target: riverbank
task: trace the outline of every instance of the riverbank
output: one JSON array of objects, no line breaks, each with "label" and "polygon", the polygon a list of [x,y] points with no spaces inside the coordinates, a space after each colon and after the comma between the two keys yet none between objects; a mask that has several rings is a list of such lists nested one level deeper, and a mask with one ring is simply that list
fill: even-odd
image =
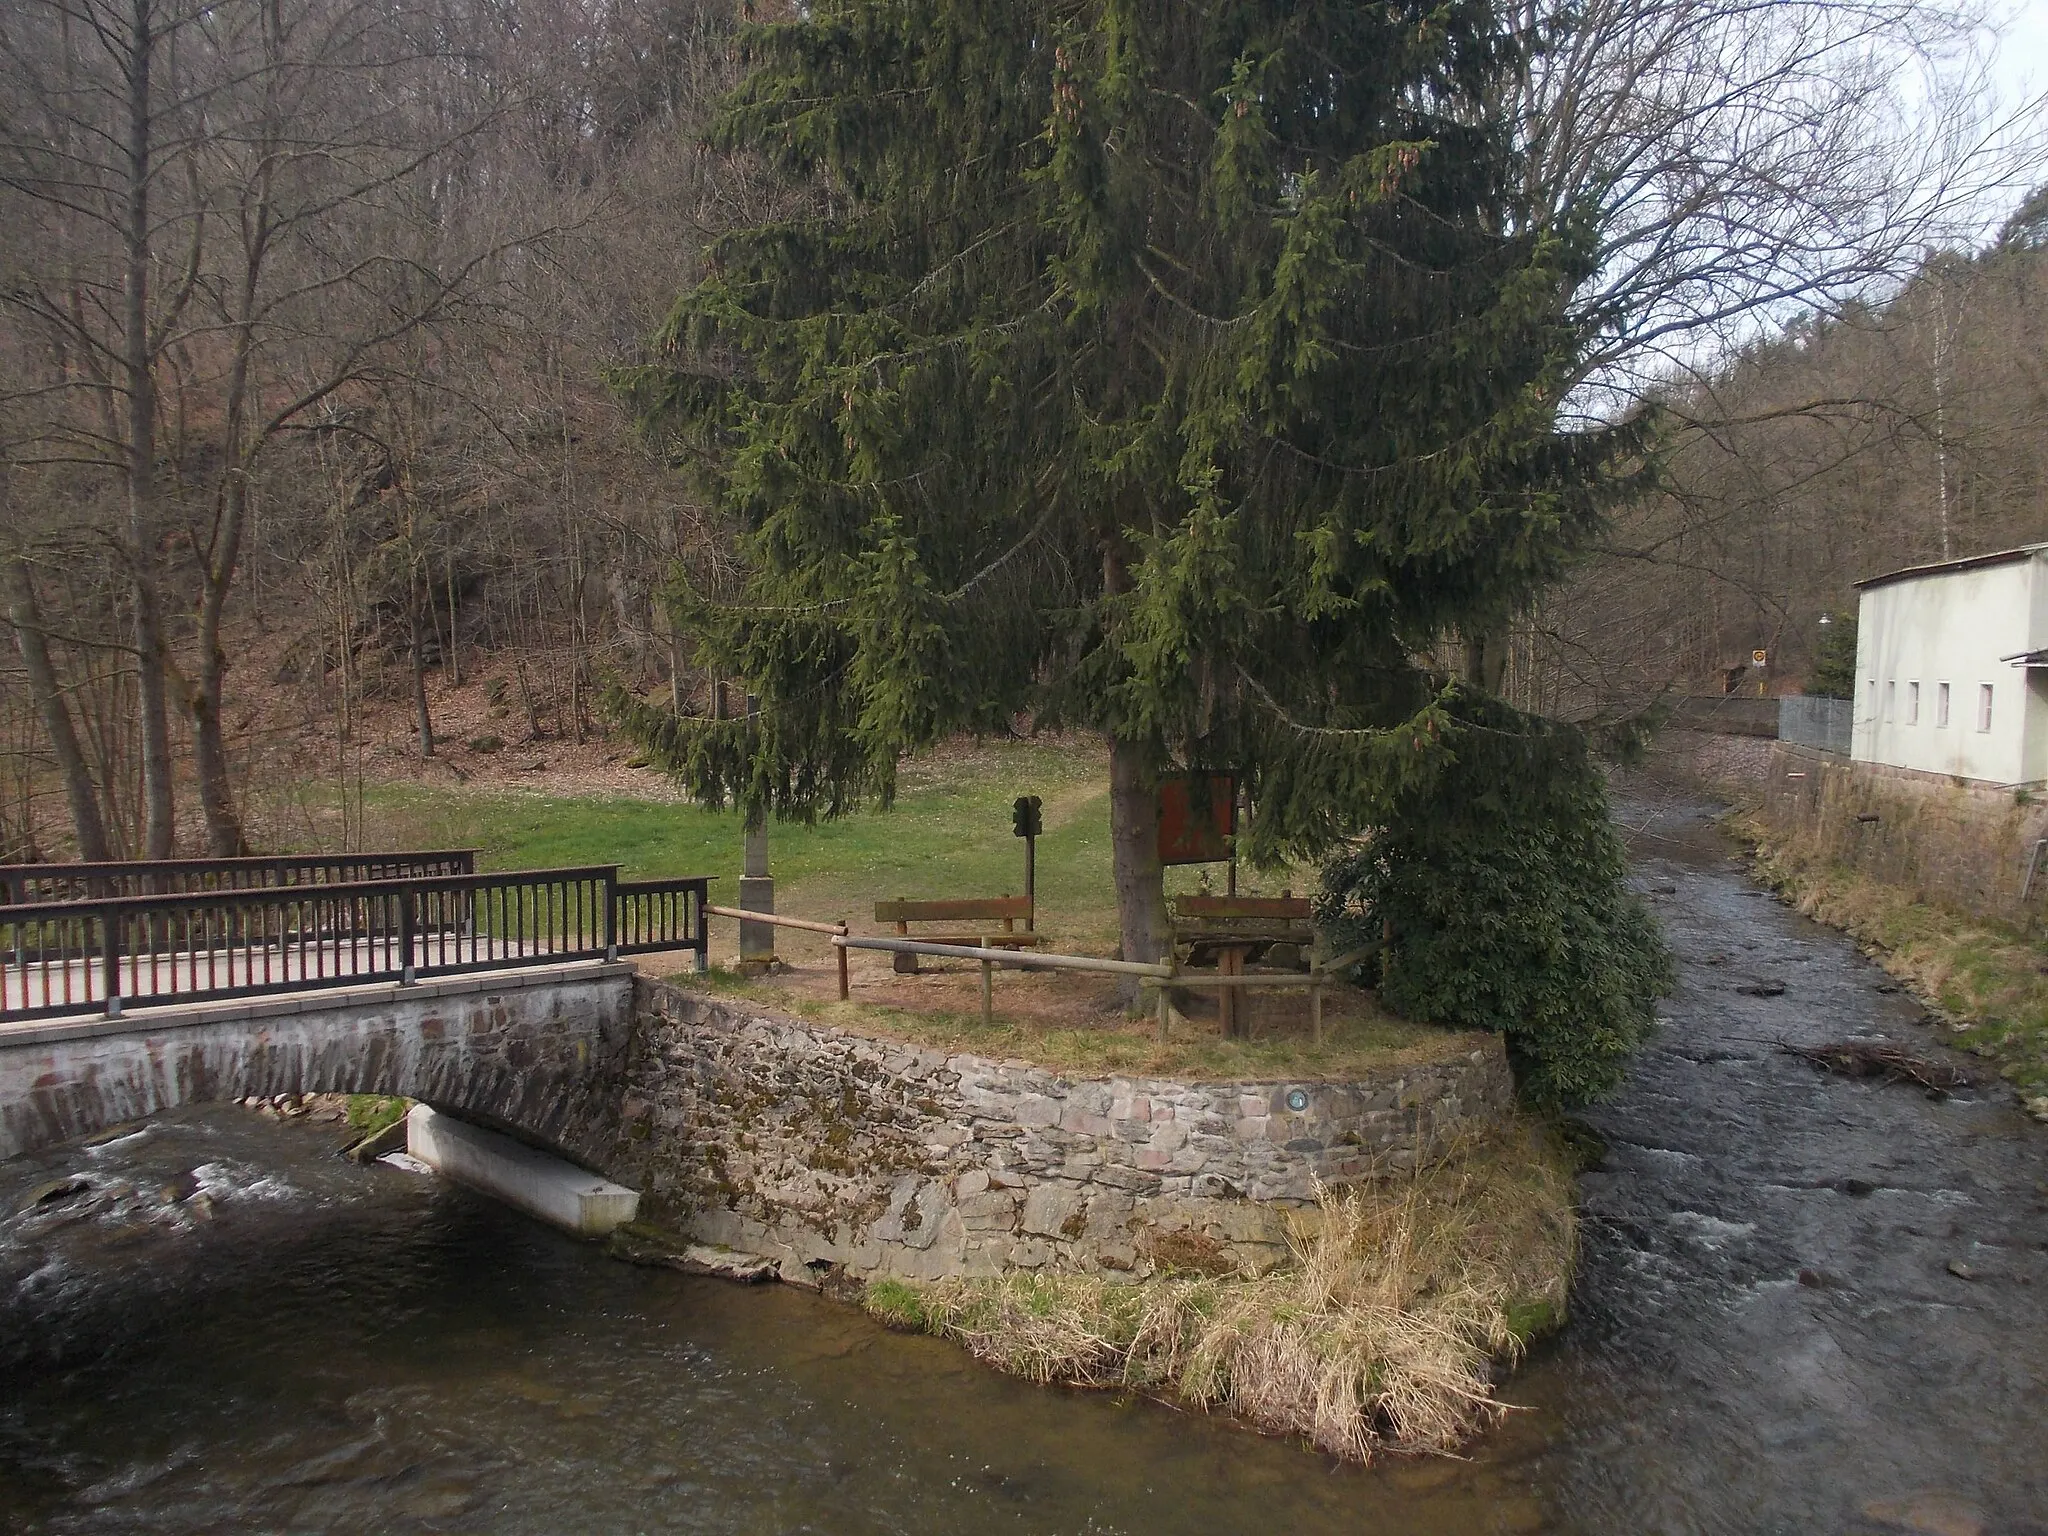
[{"label": "riverbank", "polygon": [[1931,1009],[1945,1042],[1987,1059],[2015,1089],[2035,1119],[2048,1121],[2048,941],[2011,925],[1964,914],[1851,868],[1803,854],[1751,810],[1731,812],[1726,826],[1754,852],[1755,874],[1803,914],[1854,937],[1866,953]]},{"label": "riverbank", "polygon": [[[0,1166],[0,1429],[0,1528],[27,1536],[108,1536],[140,1530],[183,1536],[228,1529],[502,1533],[531,1536],[586,1530],[825,1531],[837,1536],[1073,1535],[1192,1536],[1271,1529],[1316,1536],[1360,1531],[1542,1531],[1544,1497],[1528,1470],[1551,1421],[1519,1412],[1463,1459],[1340,1465],[1291,1439],[1250,1434],[1225,1415],[1172,1412],[1134,1394],[1049,1392],[989,1369],[951,1342],[883,1328],[860,1309],[791,1285],[744,1286],[622,1263],[442,1180],[335,1157],[336,1128],[224,1107],[160,1118],[101,1147],[68,1146]],[[16,1214],[41,1185],[81,1176],[97,1196]],[[155,1193],[197,1167],[214,1205],[162,1204]]]},{"label": "riverbank", "polygon": [[[1361,1531],[1591,1536],[2036,1531],[2048,1501],[2048,1228],[2039,1133],[1999,1090],[1942,1099],[1820,1072],[1776,1046],[1876,1036],[1934,1051],[1916,1006],[1846,938],[1768,897],[1699,799],[1624,790],[1618,801],[1641,889],[1666,922],[1681,974],[1666,1017],[1615,1097],[1585,1112],[1606,1153],[1582,1178],[1572,1321],[1499,1391],[1515,1409],[1457,1458],[1382,1457],[1363,1467],[1243,1430],[1225,1415],[1167,1411],[1136,1391],[1041,1391],[934,1335],[885,1330],[860,1310],[794,1285],[742,1286],[622,1263],[443,1181],[335,1157],[340,1128],[216,1107],[0,1163],[0,1527],[34,1536],[277,1530],[705,1530],[1200,1536],[1246,1531],[1352,1536]],[[98,1199],[32,1206],[38,1188],[83,1179]]]},{"label": "riverbank", "polygon": [[1290,1224],[1290,1261],[1261,1276],[1230,1271],[1212,1248],[1189,1243],[1153,1278],[1136,1284],[1087,1274],[1018,1274],[919,1282],[891,1279],[870,1282],[862,1297],[868,1311],[890,1325],[950,1338],[990,1365],[1032,1381],[1139,1393],[1186,1409],[1223,1412],[1263,1432],[1295,1438],[1342,1459],[1366,1463],[1382,1452],[1454,1454],[1504,1415],[1496,1387],[1534,1338],[1556,1330],[1565,1319],[1576,1253],[1572,1154],[1549,1128],[1525,1120],[1467,1140],[1421,1168],[1320,1193]]},{"label": "riverbank", "polygon": [[636,985],[638,1029],[625,1073],[621,1143],[605,1172],[642,1191],[642,1216],[623,1255],[857,1294],[879,1318],[962,1342],[980,1359],[1034,1381],[1110,1387],[1225,1415],[1356,1461],[1388,1449],[1452,1453],[1499,1418],[1495,1379],[1565,1315],[1576,1243],[1569,1149],[1519,1112],[1499,1039],[1440,1031],[1393,1051],[1342,1057],[1343,1075],[1202,1077],[1083,1072],[875,1036],[698,987],[644,980]]}]

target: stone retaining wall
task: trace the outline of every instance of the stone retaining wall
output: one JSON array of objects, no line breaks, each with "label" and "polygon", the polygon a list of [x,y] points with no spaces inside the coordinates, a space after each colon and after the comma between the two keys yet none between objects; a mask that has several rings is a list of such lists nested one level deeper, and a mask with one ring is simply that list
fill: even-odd
[{"label": "stone retaining wall", "polygon": [[1288,1210],[1313,1202],[1315,1185],[1409,1165],[1438,1138],[1510,1113],[1513,1085],[1497,1038],[1460,1036],[1446,1060],[1347,1083],[1197,1083],[1130,1078],[1072,1079],[1032,1066],[885,1042],[765,1013],[751,1006],[645,979],[637,984],[638,1026],[621,1107],[621,1136],[608,1172],[643,1191],[643,1213],[700,1241],[777,1259],[785,1279],[812,1280],[825,1271],[924,1278],[1048,1267],[1142,1275],[1166,1261],[1182,1267],[1265,1267],[1285,1257]]},{"label": "stone retaining wall", "polygon": [[1653,776],[1672,779],[1733,799],[1747,799],[1756,795],[1769,776],[1772,754],[1779,748],[1776,741],[1756,737],[1719,735],[1689,730],[1668,730],[1658,733],[1649,746],[1646,766]]},{"label": "stone retaining wall", "polygon": [[2021,924],[2036,918],[2048,893],[2048,853],[2023,901],[2028,864],[2037,841],[2048,836],[2048,805],[2038,799],[1943,776],[1847,760],[1806,747],[1777,746],[1758,794],[1758,814],[1778,849],[1796,861],[1837,863],[1928,900],[1983,917]]}]

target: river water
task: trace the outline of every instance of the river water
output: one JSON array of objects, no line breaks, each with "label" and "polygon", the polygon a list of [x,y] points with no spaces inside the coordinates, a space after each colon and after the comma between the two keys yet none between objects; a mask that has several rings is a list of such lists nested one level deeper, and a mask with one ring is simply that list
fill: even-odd
[{"label": "river water", "polygon": [[[745,1288],[619,1264],[432,1178],[335,1159],[338,1128],[274,1123],[235,1108],[171,1117],[115,1138],[0,1165],[0,1530],[41,1532],[222,1530],[1147,1533],[2048,1532],[2048,1138],[1995,1091],[1944,1100],[1821,1074],[1775,1046],[1873,1035],[1926,1044],[1931,1032],[1844,939],[1798,918],[1748,881],[1698,804],[1637,788],[1623,806],[1641,883],[1666,920],[1683,972],[1664,1027],[1620,1096],[1590,1116],[1610,1153],[1585,1179],[1586,1249],[1574,1320],[1508,1387],[1520,1410],[1468,1459],[1349,1468],[1220,1422],[1108,1396],[1032,1388],[982,1370],[949,1344],[884,1332],[847,1307],[780,1286]],[[31,1196],[61,1178],[78,1190],[23,1211]],[[1773,998],[1737,988],[1782,981]]]}]

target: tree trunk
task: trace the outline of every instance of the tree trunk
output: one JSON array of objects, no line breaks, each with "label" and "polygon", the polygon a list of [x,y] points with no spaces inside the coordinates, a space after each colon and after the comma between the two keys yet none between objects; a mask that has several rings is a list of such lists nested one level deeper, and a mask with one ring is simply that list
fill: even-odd
[{"label": "tree trunk", "polygon": [[163,860],[174,852],[175,814],[168,709],[168,655],[159,582],[154,474],[156,406],[148,318],[150,263],[149,190],[152,176],[150,75],[155,43],[151,0],[133,0],[126,56],[126,159],[122,373],[126,389],[126,470],[140,718],[146,857]]},{"label": "tree trunk", "polygon": [[1505,630],[1496,629],[1469,634],[1465,639],[1465,681],[1476,690],[1498,697],[1504,682],[1509,653],[1509,637]]},{"label": "tree trunk", "polygon": [[[1171,935],[1163,888],[1163,868],[1158,855],[1158,808],[1154,785],[1149,782],[1147,754],[1141,744],[1126,739],[1113,730],[1109,732],[1111,792],[1110,814],[1114,886],[1117,894],[1121,957],[1129,962],[1154,963],[1170,955]],[[1129,582],[1122,549],[1113,541],[1103,546],[1103,590],[1108,596],[1124,591]],[[1121,989],[1126,1005],[1135,1001],[1140,990],[1134,980]]]},{"label": "tree trunk", "polygon": [[536,701],[528,678],[524,656],[515,657],[514,669],[529,730],[528,742],[542,739],[542,732]]},{"label": "tree trunk", "polygon": [[424,630],[420,608],[420,583],[414,581],[408,603],[409,636],[416,728],[422,759],[431,759],[434,755],[435,745],[425,679]]},{"label": "tree trunk", "polygon": [[451,689],[459,689],[462,682],[457,628],[459,615],[458,598],[453,548],[447,552],[445,563],[446,585],[449,608],[447,649],[444,661]]},{"label": "tree trunk", "polygon": [[[185,692],[186,711],[192,728],[196,777],[211,852],[218,857],[240,857],[251,851],[235,802],[232,772],[224,740],[223,717],[224,680],[229,664],[221,633],[225,606],[239,563],[239,547],[247,521],[247,460],[230,465],[221,489],[219,514],[203,571],[204,587],[197,622],[197,676]],[[231,450],[240,453],[248,367],[249,335],[246,323],[238,334],[230,381],[227,437]]]},{"label": "tree trunk", "polygon": [[246,443],[259,278],[268,253],[271,227],[268,156],[258,176],[256,197],[243,217],[244,247],[235,305],[232,355],[225,395],[225,440],[228,456],[219,487],[215,525],[203,555],[204,586],[197,625],[198,679],[187,691],[199,791],[213,853],[224,858],[251,852],[235,803],[232,773],[224,740],[223,699],[228,660],[221,637],[225,606],[239,567],[239,549],[247,524],[254,455],[263,445]]},{"label": "tree trunk", "polygon": [[193,732],[197,787],[208,829],[209,848],[216,857],[240,857],[252,852],[235,803],[232,772],[221,723],[221,704],[226,660],[218,648],[201,655],[198,676],[190,690],[189,711]]},{"label": "tree trunk", "polygon": [[[1110,736],[1110,812],[1114,881],[1117,898],[1122,958],[1145,963],[1160,961],[1167,953],[1172,938],[1163,889],[1163,868],[1158,855],[1158,809],[1154,786],[1148,782],[1146,754],[1140,745]],[[1136,985],[1126,988],[1127,997],[1136,996]]]},{"label": "tree trunk", "polygon": [[94,784],[52,664],[28,566],[22,557],[13,554],[0,563],[0,578],[4,578],[7,613],[26,672],[30,690],[61,773],[81,859],[90,862],[108,861],[112,855]]},{"label": "tree trunk", "polygon": [[227,659],[219,634],[219,615],[214,609],[215,593],[209,592],[203,609],[197,675],[187,691],[186,704],[192,730],[197,787],[207,825],[209,850],[217,857],[240,857],[252,852],[235,803],[231,765],[224,741],[222,706]]}]

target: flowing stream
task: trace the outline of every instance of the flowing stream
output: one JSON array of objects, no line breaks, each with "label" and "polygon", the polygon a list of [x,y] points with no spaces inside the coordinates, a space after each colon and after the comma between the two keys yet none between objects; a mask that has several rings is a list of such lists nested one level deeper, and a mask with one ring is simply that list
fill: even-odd
[{"label": "flowing stream", "polygon": [[[2048,1532],[2048,1138],[1994,1089],[1944,1100],[1820,1073],[1775,1044],[1878,1036],[1926,1046],[1935,1031],[1844,938],[1800,919],[1750,882],[1698,803],[1637,785],[1622,806],[1642,886],[1665,919],[1683,971],[1664,1026],[1620,1096],[1590,1116],[1610,1153],[1585,1179],[1586,1253],[1573,1322],[1508,1387],[1520,1410],[1468,1459],[1349,1468],[1221,1422],[1105,1395],[1036,1389],[983,1370],[950,1344],[885,1332],[851,1309],[786,1287],[740,1287],[620,1264],[432,1178],[335,1159],[339,1133],[220,1107],[0,1166],[0,1530],[32,1532],[283,1530],[1030,1533],[1949,1532]],[[29,1207],[56,1180],[72,1191]]]}]

